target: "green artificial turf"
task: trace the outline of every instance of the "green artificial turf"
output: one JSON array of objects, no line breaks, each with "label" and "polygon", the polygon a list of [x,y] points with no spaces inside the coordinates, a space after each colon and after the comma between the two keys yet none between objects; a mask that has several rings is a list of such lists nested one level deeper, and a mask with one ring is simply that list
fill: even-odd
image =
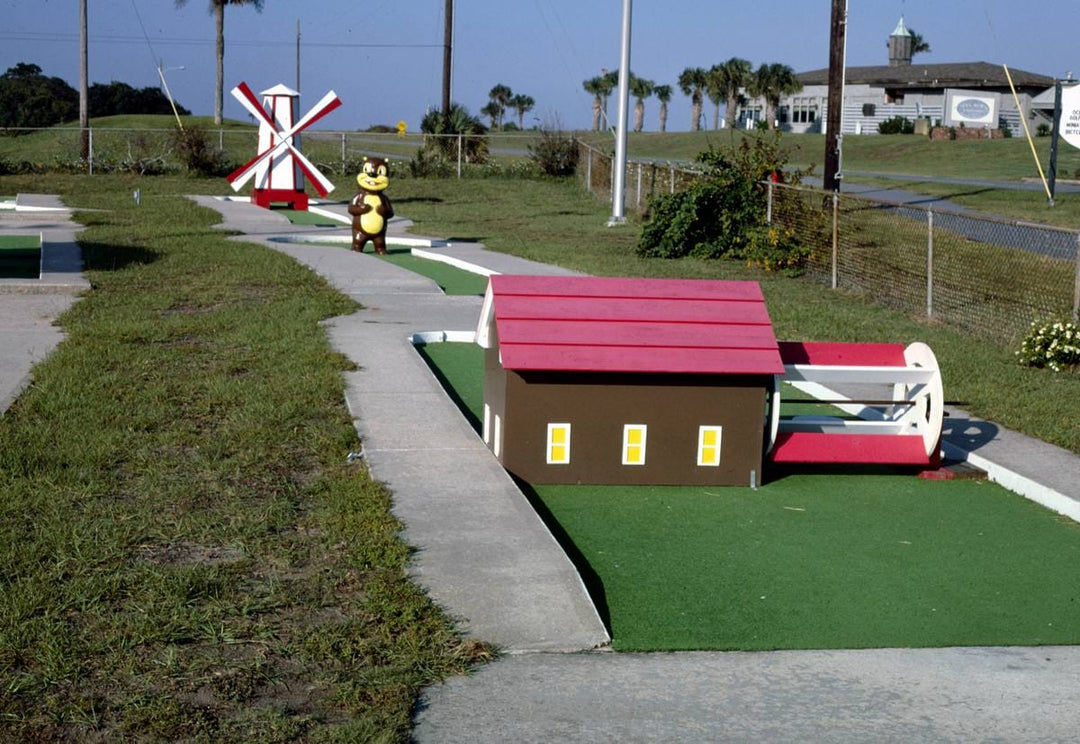
[{"label": "green artificial turf", "polygon": [[291,223],[301,225],[307,225],[325,227],[342,227],[344,223],[330,218],[323,215],[305,210],[299,210],[283,208],[274,208],[273,211],[281,213],[289,219]]},{"label": "green artificial turf", "polygon": [[[906,473],[807,469],[797,473],[770,472],[762,488],[711,487],[525,486],[525,490],[573,557],[612,633],[614,649],[626,651],[706,649],[776,649],[1071,644],[1080,642],[1080,530],[1076,525],[987,481],[926,481]],[[446,343],[423,346],[422,353],[475,423],[482,403],[482,351],[473,344]]]},{"label": "green artificial turf", "polygon": [[41,249],[40,236],[36,235],[5,235],[0,237],[0,278],[38,278],[40,274]]},{"label": "green artificial turf", "polygon": [[409,248],[397,248],[390,246],[387,255],[377,257],[403,268],[431,279],[448,295],[484,295],[488,281],[487,277],[466,271],[442,262],[413,256]]},{"label": "green artificial turf", "polygon": [[[484,295],[488,281],[487,277],[460,269],[449,264],[412,255],[411,248],[388,246],[388,253],[384,255],[374,254],[376,257],[432,280],[448,295]],[[312,243],[343,248],[348,248],[346,243]]]}]

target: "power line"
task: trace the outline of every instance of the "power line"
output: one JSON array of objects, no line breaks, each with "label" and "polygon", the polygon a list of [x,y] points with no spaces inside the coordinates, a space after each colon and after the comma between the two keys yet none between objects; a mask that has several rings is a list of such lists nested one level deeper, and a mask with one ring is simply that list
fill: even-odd
[{"label": "power line", "polygon": [[[442,48],[443,44],[407,44],[322,42],[302,42],[303,47],[334,48],[370,48],[393,49],[428,48]],[[70,43],[78,40],[77,35],[48,32],[0,32],[0,40]],[[295,47],[295,40],[241,40],[229,39],[226,44],[233,46],[261,47],[277,45]],[[146,39],[136,36],[97,34],[90,38],[91,43],[146,43]],[[163,38],[155,39],[158,45],[216,45],[215,39],[185,38]]]}]

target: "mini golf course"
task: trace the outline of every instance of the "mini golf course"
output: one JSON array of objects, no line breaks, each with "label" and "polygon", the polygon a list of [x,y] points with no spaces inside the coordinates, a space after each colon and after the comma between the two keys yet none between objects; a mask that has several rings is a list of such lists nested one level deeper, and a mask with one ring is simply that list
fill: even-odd
[{"label": "mini golf course", "polygon": [[37,279],[40,275],[41,249],[40,235],[5,235],[0,237],[0,278],[28,278]]},{"label": "mini golf course", "polygon": [[[1080,642],[1080,527],[993,484],[974,480],[925,481],[906,473],[808,470],[774,475],[760,488],[522,486],[575,562],[611,631],[615,650],[778,649],[1072,644]],[[482,403],[483,351],[473,344],[441,343],[418,349],[475,426]]]}]

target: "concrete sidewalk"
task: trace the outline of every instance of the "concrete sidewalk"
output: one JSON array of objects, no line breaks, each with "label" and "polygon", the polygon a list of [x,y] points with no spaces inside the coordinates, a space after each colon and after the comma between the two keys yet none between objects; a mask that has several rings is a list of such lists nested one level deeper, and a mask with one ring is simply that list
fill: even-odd
[{"label": "concrete sidewalk", "polygon": [[[576,572],[526,501],[465,422],[411,346],[410,334],[427,331],[473,331],[480,299],[442,296],[433,283],[367,255],[283,241],[314,229],[289,226],[253,206],[198,199],[224,214],[224,228],[239,230],[313,268],[366,307],[357,314],[328,322],[329,338],[360,367],[347,375],[347,396],[371,471],[394,492],[394,512],[406,523],[405,539],[418,548],[412,572],[433,598],[462,620],[465,632],[501,645],[508,655],[470,675],[428,689],[417,709],[415,739],[427,742],[588,741],[1072,741],[1080,727],[1080,708],[1073,699],[1080,680],[1080,649],[1072,647],[866,650],[739,653],[618,654],[593,651],[608,639]],[[948,441],[961,455],[979,457],[1013,475],[1060,496],[1070,505],[1080,503],[1080,457],[956,412],[949,420]],[[563,273],[469,244],[452,244],[430,249],[498,271]]]},{"label": "concrete sidewalk", "polygon": [[55,195],[18,195],[15,209],[0,211],[0,235],[42,235],[42,259],[40,279],[0,278],[0,316],[4,317],[0,330],[0,413],[4,412],[31,381],[31,368],[47,357],[65,336],[53,323],[56,318],[77,301],[77,294],[90,286],[83,276],[81,257],[74,235],[84,227],[71,221],[71,213]]}]

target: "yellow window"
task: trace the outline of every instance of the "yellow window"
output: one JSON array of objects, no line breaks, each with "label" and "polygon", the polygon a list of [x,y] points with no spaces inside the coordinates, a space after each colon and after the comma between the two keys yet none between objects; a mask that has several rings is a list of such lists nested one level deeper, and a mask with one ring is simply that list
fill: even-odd
[{"label": "yellow window", "polygon": [[570,445],[571,425],[567,423],[549,423],[547,430],[547,464],[570,464]]},{"label": "yellow window", "polygon": [[623,450],[622,465],[644,465],[646,456],[647,426],[638,424],[628,424],[624,426],[623,439]]},{"label": "yellow window", "polygon": [[697,466],[719,467],[721,458],[722,426],[699,426]]}]

